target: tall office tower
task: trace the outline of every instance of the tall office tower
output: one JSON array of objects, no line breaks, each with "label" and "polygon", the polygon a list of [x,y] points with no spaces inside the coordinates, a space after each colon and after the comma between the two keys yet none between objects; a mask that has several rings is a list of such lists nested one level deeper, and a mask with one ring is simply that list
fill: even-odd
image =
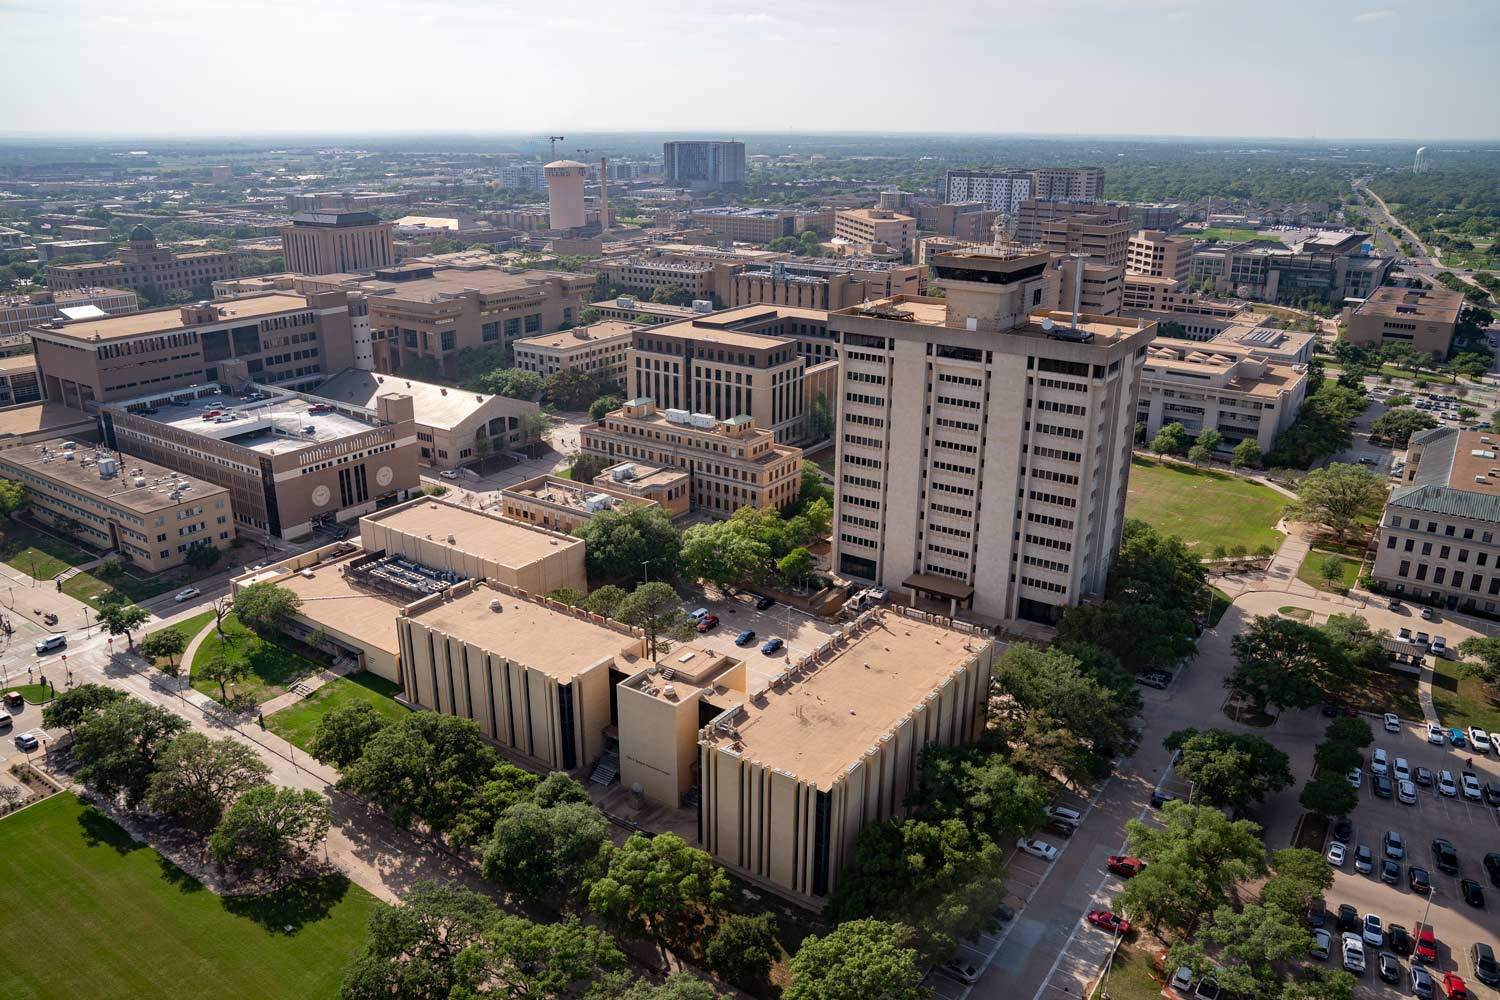
[{"label": "tall office tower", "polygon": [[364,271],[388,267],[396,262],[392,233],[395,223],[385,222],[373,213],[357,210],[319,210],[292,215],[292,224],[282,230],[283,255],[286,268],[290,272],[310,275]]},{"label": "tall office tower", "polygon": [[897,296],[831,313],[828,326],[839,335],[841,362],[837,442],[839,475],[834,537],[835,566],[844,575],[884,586],[949,614],[961,607],[986,620],[1023,619],[1051,623],[1055,609],[1101,591],[1120,540],[1141,367],[1155,327],[1138,321],[1061,312],[1032,314],[1045,300],[1049,253],[954,252],[933,257],[931,275],[947,298]]},{"label": "tall office tower", "polygon": [[1034,170],[1033,196],[1037,198],[1081,201],[1102,200],[1104,196],[1104,169],[1097,167],[1047,167]]},{"label": "tall office tower", "polygon": [[1021,201],[1033,197],[1033,175],[1030,171],[1012,170],[961,169],[947,171],[945,185],[945,201],[949,203],[982,202],[987,209],[1013,214]]},{"label": "tall office tower", "polygon": [[664,142],[663,146],[665,182],[699,190],[744,191],[746,179],[745,143],[738,141],[685,140]]}]

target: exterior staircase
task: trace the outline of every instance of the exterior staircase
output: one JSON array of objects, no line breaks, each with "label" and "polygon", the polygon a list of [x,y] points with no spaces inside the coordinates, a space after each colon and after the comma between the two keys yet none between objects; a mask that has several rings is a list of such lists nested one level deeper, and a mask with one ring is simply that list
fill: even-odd
[{"label": "exterior staircase", "polygon": [[590,782],[605,788],[618,780],[620,773],[620,760],[618,750],[610,749],[603,754],[596,765],[590,777]]}]

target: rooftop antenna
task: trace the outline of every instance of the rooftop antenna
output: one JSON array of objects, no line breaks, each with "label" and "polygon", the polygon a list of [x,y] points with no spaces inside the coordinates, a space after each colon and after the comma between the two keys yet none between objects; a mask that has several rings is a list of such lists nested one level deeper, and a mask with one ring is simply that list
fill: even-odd
[{"label": "rooftop antenna", "polygon": [[561,141],[565,139],[565,136],[548,136],[551,150],[550,160],[555,161],[556,159],[556,150],[555,145],[557,141]]}]

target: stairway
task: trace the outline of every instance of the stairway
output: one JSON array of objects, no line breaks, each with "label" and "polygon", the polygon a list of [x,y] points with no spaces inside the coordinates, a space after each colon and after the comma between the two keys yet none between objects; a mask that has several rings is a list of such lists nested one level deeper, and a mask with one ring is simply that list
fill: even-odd
[{"label": "stairway", "polygon": [[590,777],[591,783],[604,787],[611,785],[618,779],[620,772],[620,760],[618,751],[613,749],[605,752],[596,765]]}]

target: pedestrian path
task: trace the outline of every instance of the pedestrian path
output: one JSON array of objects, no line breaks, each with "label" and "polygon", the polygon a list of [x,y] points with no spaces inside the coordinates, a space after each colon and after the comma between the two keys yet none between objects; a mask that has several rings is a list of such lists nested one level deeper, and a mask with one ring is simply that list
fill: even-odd
[{"label": "pedestrian path", "polygon": [[290,690],[261,704],[258,709],[262,715],[269,716],[310,696],[324,685],[353,671],[357,664],[347,658],[343,658],[333,666],[320,671],[316,674],[297,681]]}]

